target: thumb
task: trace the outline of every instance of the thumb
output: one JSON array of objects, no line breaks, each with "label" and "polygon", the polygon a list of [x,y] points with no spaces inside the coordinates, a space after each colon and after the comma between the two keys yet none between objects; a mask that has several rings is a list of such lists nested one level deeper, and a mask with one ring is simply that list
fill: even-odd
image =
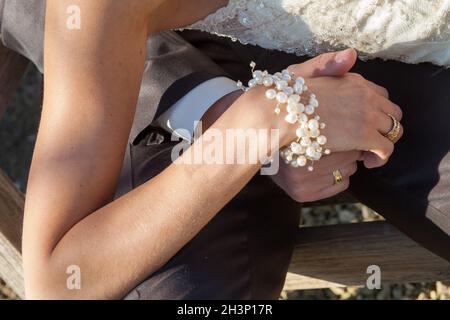
[{"label": "thumb", "polygon": [[305,77],[336,76],[341,76],[349,72],[356,62],[357,56],[357,52],[353,49],[347,49],[342,51],[324,54],[320,55],[301,64],[291,66],[289,70],[300,76]]}]

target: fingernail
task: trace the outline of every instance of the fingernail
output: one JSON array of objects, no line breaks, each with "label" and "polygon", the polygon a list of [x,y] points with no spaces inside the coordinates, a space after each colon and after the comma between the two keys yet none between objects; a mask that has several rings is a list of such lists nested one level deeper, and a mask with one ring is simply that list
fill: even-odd
[{"label": "fingernail", "polygon": [[351,49],[347,49],[345,50],[344,50],[338,53],[337,54],[335,57],[335,62],[339,64],[345,61],[346,60],[347,52]]}]

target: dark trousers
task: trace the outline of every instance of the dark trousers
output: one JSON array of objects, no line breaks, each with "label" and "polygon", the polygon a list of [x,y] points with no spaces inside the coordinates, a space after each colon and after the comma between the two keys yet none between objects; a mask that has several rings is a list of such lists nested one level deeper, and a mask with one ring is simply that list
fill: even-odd
[{"label": "dark trousers", "polygon": [[[376,60],[368,62],[358,62],[353,71],[389,90],[391,99],[403,108],[405,135],[396,146],[396,150],[386,167],[369,171],[362,167],[351,180],[350,193],[357,199],[375,210],[407,235],[434,253],[450,261],[450,71],[428,64],[414,65]],[[128,295],[126,299],[278,299],[293,249],[301,207],[286,196],[268,177],[256,176],[196,237],[181,250],[162,268],[152,275]],[[187,31],[181,35],[228,73],[231,78],[245,80],[249,77],[248,63],[253,60],[262,68],[274,72],[295,63],[303,62],[307,59],[279,52],[268,51],[257,47],[245,46],[202,33]],[[168,134],[158,128],[150,126],[142,133],[131,150],[134,187],[153,177],[170,164],[170,150],[173,145]]]}]

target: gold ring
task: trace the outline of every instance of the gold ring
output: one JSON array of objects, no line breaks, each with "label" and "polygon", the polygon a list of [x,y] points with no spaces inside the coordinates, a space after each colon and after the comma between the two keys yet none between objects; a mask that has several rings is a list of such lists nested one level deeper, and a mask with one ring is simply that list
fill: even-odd
[{"label": "gold ring", "polygon": [[343,180],[343,176],[340,170],[335,170],[334,172],[333,170],[334,181],[334,185],[335,185],[342,182]]},{"label": "gold ring", "polygon": [[387,138],[391,141],[394,142],[396,141],[399,135],[401,129],[401,125],[399,121],[398,121],[390,114],[387,115],[392,119],[393,124],[392,127],[392,128],[388,133],[384,135]]}]

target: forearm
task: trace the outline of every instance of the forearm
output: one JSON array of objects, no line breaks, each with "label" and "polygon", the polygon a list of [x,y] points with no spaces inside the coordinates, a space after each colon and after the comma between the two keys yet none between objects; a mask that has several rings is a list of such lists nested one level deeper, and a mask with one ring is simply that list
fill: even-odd
[{"label": "forearm", "polygon": [[[94,212],[73,226],[62,238],[48,257],[36,259],[39,263],[28,276],[29,298],[120,298],[141,281],[164,264],[191,239],[198,233],[201,229],[250,179],[258,171],[259,165],[205,165],[173,164],[160,175],[127,195]],[[254,122],[243,119],[236,123],[236,109],[224,114],[211,128],[219,130],[224,134],[226,129],[231,127],[243,129],[254,127]],[[80,266],[82,279],[82,290],[68,290],[66,286],[66,268],[71,265]],[[195,143],[202,143],[206,146],[209,142],[200,140]]]}]

